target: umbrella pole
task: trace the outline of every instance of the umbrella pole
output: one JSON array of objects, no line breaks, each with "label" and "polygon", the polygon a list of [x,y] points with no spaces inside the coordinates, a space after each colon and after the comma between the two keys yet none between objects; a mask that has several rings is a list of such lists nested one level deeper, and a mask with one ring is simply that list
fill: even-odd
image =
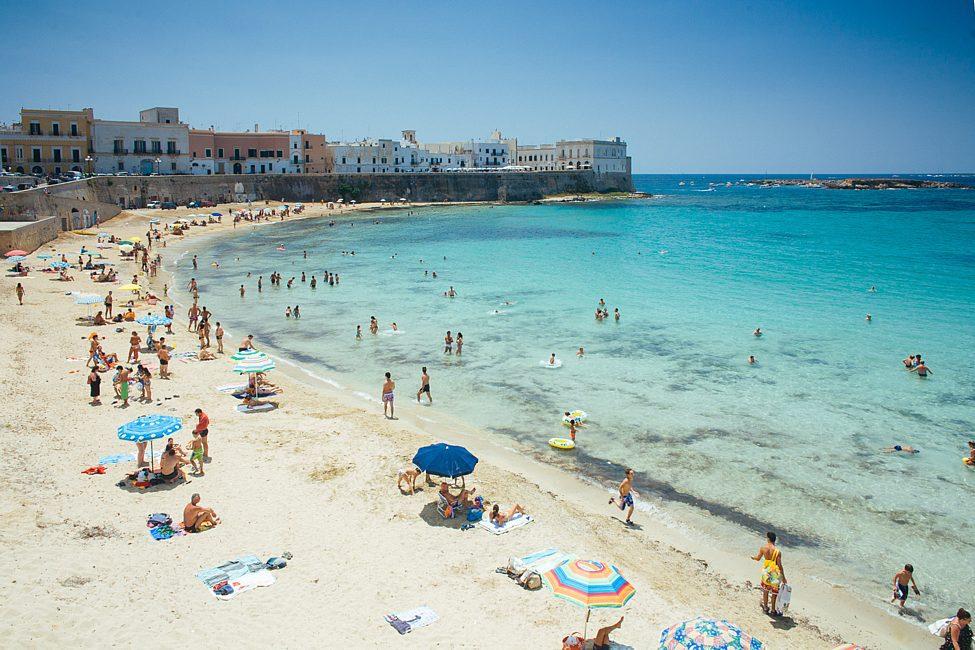
[{"label": "umbrella pole", "polygon": [[583,641],[584,641],[587,635],[587,630],[588,624],[591,614],[591,609],[587,608],[587,614],[585,620],[584,626]]},{"label": "umbrella pole", "polygon": [[154,473],[154,456],[153,443],[152,439],[150,439],[150,471]]}]

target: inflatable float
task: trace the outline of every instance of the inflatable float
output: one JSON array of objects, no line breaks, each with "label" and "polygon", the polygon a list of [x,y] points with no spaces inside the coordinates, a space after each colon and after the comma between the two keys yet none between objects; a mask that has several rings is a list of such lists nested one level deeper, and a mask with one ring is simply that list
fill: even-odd
[{"label": "inflatable float", "polygon": [[575,442],[570,439],[562,438],[552,438],[547,442],[551,447],[562,450],[571,450],[575,448]]},{"label": "inflatable float", "polygon": [[588,414],[584,411],[580,410],[575,410],[570,412],[568,416],[563,416],[562,421],[564,426],[568,426],[574,420],[577,424],[585,422],[588,418]]},{"label": "inflatable float", "polygon": [[556,359],[554,364],[549,363],[549,360],[546,359],[539,362],[540,366],[550,369],[557,369],[562,367],[562,363],[560,359]]}]

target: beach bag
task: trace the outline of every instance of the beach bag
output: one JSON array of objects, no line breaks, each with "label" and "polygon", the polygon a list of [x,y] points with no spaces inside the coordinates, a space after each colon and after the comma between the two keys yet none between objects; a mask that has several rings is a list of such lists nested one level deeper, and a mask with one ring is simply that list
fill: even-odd
[{"label": "beach bag", "polygon": [[268,570],[276,570],[281,569],[287,566],[287,562],[283,558],[277,557],[273,557],[268,559],[265,565]]},{"label": "beach bag", "polygon": [[949,631],[951,622],[952,622],[953,618],[947,618],[935,622],[928,626],[930,633],[935,636],[941,638],[946,638]]},{"label": "beach bag", "polygon": [[467,521],[472,522],[477,522],[481,521],[483,514],[483,509],[477,508],[471,508],[467,514]]},{"label": "beach bag", "polygon": [[523,587],[529,590],[537,590],[541,588],[542,583],[540,574],[532,570],[526,570],[518,577],[517,582]]},{"label": "beach bag", "polygon": [[167,514],[163,513],[154,513],[156,514],[151,514],[148,518],[147,524],[152,526],[167,525],[171,525],[172,521],[171,517]]},{"label": "beach bag", "polygon": [[512,577],[519,576],[524,572],[526,568],[519,558],[513,556],[509,558],[506,568],[507,573]]},{"label": "beach bag", "polygon": [[788,583],[782,585],[779,591],[775,607],[776,613],[783,615],[786,613],[790,605],[791,599],[791,587]]}]

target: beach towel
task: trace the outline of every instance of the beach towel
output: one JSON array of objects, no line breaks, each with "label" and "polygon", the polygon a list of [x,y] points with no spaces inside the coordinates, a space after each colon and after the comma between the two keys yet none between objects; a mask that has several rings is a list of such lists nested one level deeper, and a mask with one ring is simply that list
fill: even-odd
[{"label": "beach towel", "polygon": [[273,410],[277,408],[275,404],[269,402],[254,406],[252,406],[241,404],[237,406],[237,410],[242,413],[250,413],[265,412]]},{"label": "beach towel", "polygon": [[215,391],[223,393],[235,393],[233,392],[243,391],[247,389],[247,384],[231,384],[215,387]]},{"label": "beach towel", "polygon": [[221,582],[234,580],[250,572],[258,572],[265,569],[265,564],[256,555],[245,555],[212,568],[201,570],[195,576],[210,587]]},{"label": "beach towel", "polygon": [[171,358],[178,359],[198,359],[198,353],[191,351],[184,351],[182,352],[174,353]]},{"label": "beach towel", "polygon": [[231,580],[226,583],[233,589],[228,593],[218,593],[211,588],[210,591],[218,600],[231,600],[240,594],[254,589],[258,587],[264,587],[272,585],[276,582],[276,577],[269,571],[263,568],[263,570],[251,573],[247,573],[236,579]]},{"label": "beach towel", "polygon": [[106,474],[106,467],[102,465],[97,465],[99,466],[90,467],[82,471],[83,474],[93,475],[98,474]]},{"label": "beach towel", "polygon": [[439,616],[431,609],[425,606],[421,606],[411,610],[403,612],[393,613],[385,616],[384,619],[402,635],[412,631],[429,625],[439,620]]},{"label": "beach towel", "polygon": [[179,536],[184,536],[187,534],[180,524],[172,524],[168,525],[161,525],[149,528],[148,529],[150,535],[154,540],[159,541],[167,540]]},{"label": "beach towel", "polygon": [[486,518],[477,523],[482,528],[496,535],[502,534],[531,523],[535,519],[530,515],[516,515],[502,526],[498,526]]},{"label": "beach towel", "polygon": [[99,458],[98,463],[101,465],[115,464],[124,462],[133,461],[136,459],[135,454],[128,453],[130,454],[118,454],[110,455]]}]

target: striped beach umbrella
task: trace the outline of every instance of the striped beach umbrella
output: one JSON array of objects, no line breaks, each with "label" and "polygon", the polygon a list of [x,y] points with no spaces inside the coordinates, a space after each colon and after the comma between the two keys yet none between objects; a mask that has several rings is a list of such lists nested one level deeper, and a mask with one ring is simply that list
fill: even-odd
[{"label": "striped beach umbrella", "polygon": [[255,349],[251,348],[248,348],[243,350],[239,350],[229,357],[231,360],[238,361],[250,358],[252,358],[256,355],[265,354]]},{"label": "striped beach umbrella", "polygon": [[275,361],[262,352],[256,354],[247,356],[246,358],[238,360],[232,371],[240,374],[263,373],[275,369]]},{"label": "striped beach umbrella", "polygon": [[662,630],[659,646],[660,650],[760,650],[765,647],[762,642],[745,633],[741,629],[725,620],[717,620],[698,617]]},{"label": "striped beach umbrella", "polygon": [[77,304],[86,305],[87,317],[91,319],[91,305],[99,304],[104,300],[101,296],[93,294],[77,294],[75,297],[75,303]]},{"label": "striped beach umbrella", "polygon": [[166,437],[182,429],[182,422],[180,418],[166,415],[153,414],[140,417],[119,427],[117,431],[119,439],[134,442],[150,442],[150,470],[153,471],[152,462],[153,455],[152,442],[156,439]]},{"label": "striped beach umbrella", "polygon": [[586,608],[618,608],[623,606],[635,595],[635,588],[621,575],[616,567],[605,563],[593,560],[570,560],[545,573],[543,577],[553,590],[554,595]]},{"label": "striped beach umbrella", "polygon": [[70,268],[71,265],[67,262],[61,261],[56,261],[49,264],[50,268],[57,269],[63,269]]},{"label": "striped beach umbrella", "polygon": [[136,322],[143,325],[151,326],[168,325],[172,323],[171,319],[167,317],[155,314],[146,314],[136,319]]}]

